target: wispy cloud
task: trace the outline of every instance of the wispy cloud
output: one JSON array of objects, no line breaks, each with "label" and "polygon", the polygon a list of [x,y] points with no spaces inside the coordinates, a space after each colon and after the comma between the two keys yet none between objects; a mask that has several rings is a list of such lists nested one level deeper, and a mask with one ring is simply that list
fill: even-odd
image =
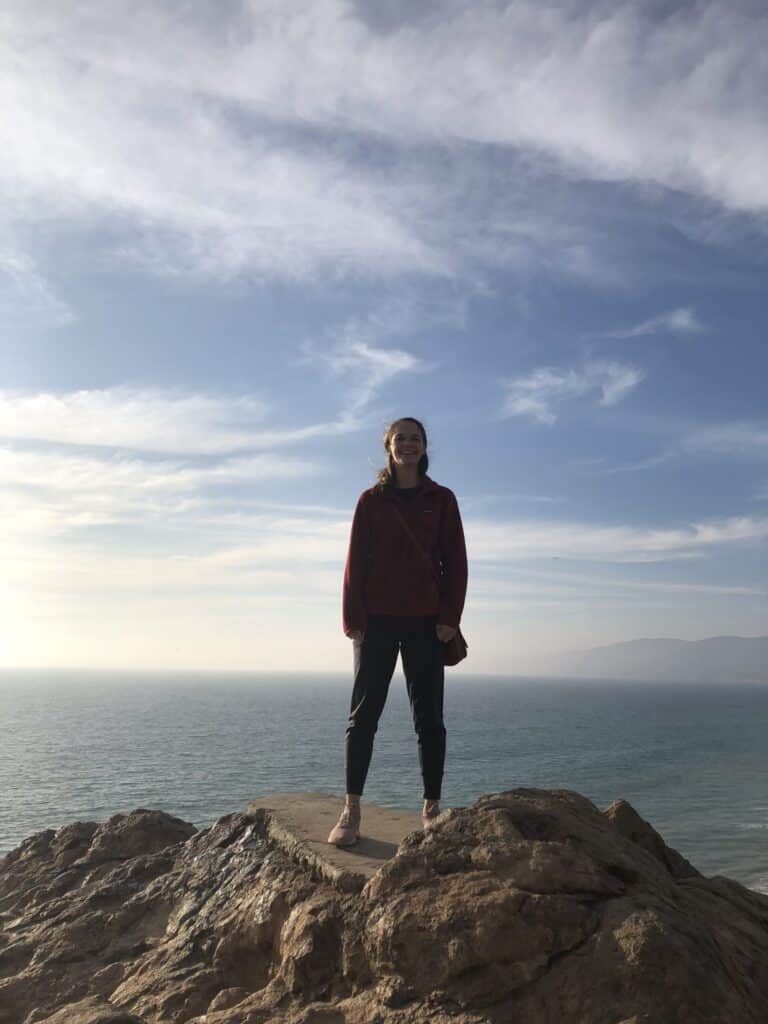
[{"label": "wispy cloud", "polygon": [[193,514],[202,517],[227,504],[221,493],[232,487],[238,488],[239,504],[247,506],[250,488],[267,480],[303,479],[321,472],[324,465],[319,461],[285,455],[262,454],[224,459],[202,464],[179,460],[153,460],[121,456],[100,456],[0,448],[0,505],[4,512],[7,533],[40,533],[53,535],[98,525],[154,522],[165,526]]},{"label": "wispy cloud", "polygon": [[551,425],[556,422],[555,408],[570,400],[584,397],[594,392],[600,393],[600,405],[611,406],[617,403],[644,379],[644,372],[636,367],[612,361],[586,363],[581,369],[539,368],[527,375],[502,382],[508,393],[502,409],[502,416],[530,416],[538,422]]},{"label": "wispy cloud", "polygon": [[249,396],[217,398],[199,394],[177,394],[151,389],[112,388],[61,393],[20,394],[9,392],[0,392],[0,438],[16,439],[161,452],[187,452],[210,453],[231,451],[252,446],[257,435],[254,426],[266,416],[268,407],[264,402]]},{"label": "wispy cloud", "polygon": [[617,563],[668,561],[701,556],[708,551],[721,545],[764,542],[768,537],[768,518],[748,516],[692,523],[688,526],[674,529],[651,529],[622,526],[604,526],[587,523],[522,521],[501,522],[471,520],[466,526],[473,559],[489,563],[544,558],[555,558]]},{"label": "wispy cloud", "polygon": [[589,474],[599,476],[650,470],[677,460],[705,456],[735,456],[740,458],[761,460],[768,457],[768,425],[760,421],[735,421],[703,426],[688,431],[665,448],[651,455],[614,465],[605,465],[602,459],[583,461],[582,466]]},{"label": "wispy cloud", "polygon": [[[118,560],[124,567],[117,584],[155,589],[161,561],[165,587],[182,586],[198,567],[203,573],[194,585],[250,586],[263,571],[280,574],[283,588],[297,596],[307,573],[315,574],[327,601],[335,601],[349,533],[349,514],[297,504],[286,510],[266,506],[247,486],[271,476],[281,479],[317,472],[320,467],[301,460],[226,460],[215,467],[191,467],[182,463],[53,456],[0,450],[0,503],[6,528],[0,546],[7,578],[13,563],[13,577],[29,586],[51,579],[52,565],[59,566],[61,585],[75,590],[86,576],[90,586],[111,587],[112,569]],[[485,591],[497,577],[502,591],[519,582],[535,563],[547,564],[547,578],[564,585],[568,581],[567,563],[577,562],[607,565],[681,562],[737,546],[763,545],[768,538],[768,518],[747,516],[697,521],[671,529],[560,520],[479,518],[466,513],[465,528],[472,563]],[[696,591],[698,584],[681,581],[678,589]],[[240,487],[234,500],[226,491],[234,483]],[[506,576],[513,564],[520,566],[512,581]],[[57,541],[64,533],[69,537],[66,546]],[[564,575],[554,569],[562,563]]]},{"label": "wispy cloud", "polygon": [[198,393],[117,387],[57,393],[45,392],[30,394],[6,391],[0,393],[0,439],[101,447],[133,451],[213,455],[246,450],[288,446],[322,434],[344,433],[357,428],[354,418],[347,411],[333,421],[279,430],[262,424],[271,408],[262,400],[250,395],[214,396]]},{"label": "wispy cloud", "polygon": [[328,363],[335,374],[343,377],[350,376],[358,381],[352,392],[352,411],[358,411],[365,407],[382,386],[399,375],[408,372],[422,372],[428,368],[422,360],[400,349],[384,349],[371,346],[363,341],[350,340],[345,342],[339,342],[326,356]]},{"label": "wispy cloud", "polygon": [[[0,506],[4,527],[0,542],[0,608],[13,644],[4,646],[4,661],[31,664],[43,648],[53,664],[99,663],[109,651],[115,663],[170,664],[197,666],[222,666],[222,657],[242,667],[263,654],[263,644],[295,630],[295,608],[306,611],[304,632],[329,650],[322,662],[332,668],[349,656],[339,633],[339,587],[349,532],[350,510],[265,501],[260,483],[270,475],[282,480],[316,471],[323,465],[273,454],[161,458],[0,448]],[[656,590],[646,576],[626,586],[572,580],[574,563],[589,564],[591,576],[626,563],[672,563],[678,566],[732,549],[763,547],[768,536],[768,518],[750,517],[698,521],[671,529],[512,517],[478,518],[469,509],[464,518],[474,582],[468,612],[482,620],[484,610],[519,608],[526,625],[515,643],[523,650],[551,644],[551,633],[567,623],[557,615],[575,603],[621,615],[638,608],[644,594],[656,610],[665,599],[681,612],[696,597],[696,608],[741,598],[750,610],[765,597],[758,587],[705,586],[695,580]],[[547,624],[535,625],[533,609],[548,608]],[[526,577],[546,568],[549,579],[531,584]],[[296,668],[294,651],[275,663]],[[253,638],[255,616],[259,624],[259,651]],[[542,630],[531,644],[531,628]]]},{"label": "wispy cloud", "polygon": [[350,327],[346,337],[336,341],[329,347],[322,348],[308,341],[301,347],[304,353],[303,362],[318,365],[343,382],[346,395],[343,401],[346,416],[352,421],[362,413],[385,385],[400,375],[410,372],[422,373],[431,369],[431,365],[402,349],[374,346],[364,340],[356,339],[354,329]]},{"label": "wispy cloud", "polygon": [[596,476],[611,475],[619,473],[636,472],[651,470],[667,463],[679,457],[679,451],[675,449],[668,449],[643,458],[613,466],[605,466],[597,464],[585,467],[588,473]]},{"label": "wispy cloud", "polygon": [[[273,452],[242,455],[177,455],[172,458],[143,457],[112,452],[67,450],[59,445],[56,450],[36,450],[25,447],[0,447],[0,501],[3,507],[6,534],[52,537],[71,531],[86,536],[93,526],[133,525],[143,530],[148,522],[167,533],[193,530],[205,546],[272,557],[277,567],[283,557],[287,568],[294,563],[298,551],[311,560],[327,561],[342,558],[350,517],[333,509],[306,508],[299,502],[285,509],[253,488],[266,480],[301,479],[324,470],[322,461]],[[488,565],[553,558],[615,562],[667,561],[699,556],[723,544],[762,542],[768,537],[768,518],[737,516],[722,520],[701,520],[676,528],[653,528],[513,517],[479,518],[469,501],[464,517],[472,560]],[[102,534],[97,541],[98,548],[108,551],[114,542],[125,543],[125,535]],[[544,503],[544,496],[523,495],[516,497]]]},{"label": "wispy cloud", "polygon": [[475,579],[473,590],[473,607],[479,600],[485,607],[499,609],[515,605],[527,599],[554,602],[558,604],[585,603],[609,604],[618,600],[623,603],[633,598],[642,601],[667,597],[684,597],[689,595],[701,598],[725,599],[742,598],[748,600],[768,598],[768,589],[752,586],[733,586],[707,582],[645,581],[626,576],[621,578],[575,573],[560,569],[545,572],[532,572],[524,567],[518,567],[513,579],[499,580],[484,574]]},{"label": "wispy cloud", "polygon": [[742,421],[736,422],[724,423],[698,429],[685,436],[681,444],[683,451],[690,453],[709,453],[717,455],[738,455],[743,457],[762,458],[768,456],[768,421]]},{"label": "wispy cloud", "polygon": [[464,328],[466,321],[466,301],[462,296],[432,299],[401,298],[383,304],[363,317],[353,317],[328,330],[326,338],[322,341],[308,340],[301,347],[303,355],[300,362],[319,365],[344,382],[347,391],[344,406],[352,417],[363,411],[389,382],[405,373],[426,373],[436,369],[435,364],[392,344],[393,340],[425,332],[437,326],[449,326],[454,329]]},{"label": "wispy cloud", "polygon": [[[763,211],[768,203],[765,136],[759,99],[766,92],[762,54],[768,44],[768,27],[753,4],[706,2],[667,13],[629,2],[574,10],[522,0],[510,6],[488,0],[452,4],[440,13],[403,10],[402,22],[381,33],[352,0],[225,5],[212,20],[210,4],[162,5],[111,0],[99,5],[50,5],[37,0],[11,0],[6,6],[0,68],[12,104],[0,127],[6,215],[16,224],[88,233],[95,259],[129,259],[158,274],[235,275],[385,279],[404,273],[449,276],[489,261],[506,266],[540,250],[553,266],[580,273],[591,264],[588,229],[570,234],[526,188],[504,203],[516,176],[506,167],[489,190],[489,165],[480,156],[488,143],[540,165],[542,154],[565,179],[646,182],[703,196],[736,210]],[[92,231],[105,218],[110,233]]]},{"label": "wispy cloud", "polygon": [[58,326],[70,323],[76,319],[74,312],[65,301],[55,294],[31,259],[18,249],[9,248],[4,251],[0,250],[0,316],[3,330]]},{"label": "wispy cloud", "polygon": [[670,333],[693,334],[702,332],[704,328],[693,310],[689,308],[679,308],[644,321],[632,327],[607,331],[602,333],[602,337],[618,339],[628,339],[661,333]]},{"label": "wispy cloud", "polygon": [[519,493],[510,493],[508,494],[475,494],[460,498],[461,504],[463,509],[476,509],[483,506],[494,505],[512,505],[520,503],[545,504],[556,504],[564,501],[564,497]]},{"label": "wispy cloud", "polygon": [[[7,15],[5,45],[0,44],[4,85],[15,97],[13,114],[0,127],[4,156],[0,177],[14,200],[5,209],[16,225],[56,221],[58,231],[80,228],[91,235],[96,259],[135,262],[154,273],[196,275],[225,279],[244,273],[294,279],[324,272],[332,278],[365,275],[382,279],[405,270],[443,274],[448,263],[404,216],[399,188],[384,183],[369,164],[336,147],[293,129],[296,110],[248,98],[233,80],[225,90],[210,87],[211,60],[240,63],[244,82],[253,75],[270,77],[269,65],[290,58],[293,49],[280,12],[264,10],[231,25],[230,43],[225,43],[202,9],[181,20],[172,12],[111,2],[109,25],[83,8],[61,18],[51,9],[21,7]],[[156,33],[183,37],[187,71],[180,75],[163,65],[170,55]],[[93,222],[107,218],[111,224],[109,243],[93,235]],[[288,20],[311,31],[313,15],[310,9]],[[273,38],[265,47],[251,48],[252,28]]]},{"label": "wispy cloud", "polygon": [[397,31],[381,33],[365,20],[362,7],[343,0],[301,0],[288,11],[276,3],[234,9],[214,33],[206,5],[180,18],[171,10],[144,5],[141,18],[130,17],[127,3],[110,3],[111,24],[121,20],[123,31],[105,40],[102,23],[84,12],[57,16],[42,5],[21,24],[56,42],[49,48],[92,60],[92,74],[132,73],[137,80],[187,96],[195,89],[269,115],[322,124],[342,125],[419,138],[449,135],[465,139],[545,148],[572,164],[609,177],[629,177],[696,189],[741,208],[764,207],[768,193],[758,170],[766,145],[759,112],[749,101],[762,95],[765,83],[760,57],[765,45],[768,29],[755,6],[737,2],[726,11],[713,0],[659,17],[658,10],[624,2],[607,11],[599,5],[574,11],[524,0],[510,8],[485,0],[471,4],[453,4],[446,13],[403,17]]}]

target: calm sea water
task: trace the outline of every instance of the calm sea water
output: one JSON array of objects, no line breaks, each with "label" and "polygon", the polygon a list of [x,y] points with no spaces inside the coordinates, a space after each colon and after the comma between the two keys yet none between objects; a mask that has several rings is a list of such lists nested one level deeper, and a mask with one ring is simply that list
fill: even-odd
[{"label": "calm sea water", "polygon": [[[344,734],[351,692],[351,679],[327,676],[141,675],[8,672],[0,675],[0,855],[34,832],[81,820],[99,820],[138,808],[159,808],[202,827],[269,793],[312,790],[344,795]],[[524,786],[576,789],[602,808],[618,797],[624,798],[703,873],[726,875],[768,893],[768,688],[475,678],[448,673],[446,687],[447,757],[442,807],[469,805],[482,794]],[[415,740],[403,678],[397,673],[377,735],[364,800],[418,811],[422,794]]]}]

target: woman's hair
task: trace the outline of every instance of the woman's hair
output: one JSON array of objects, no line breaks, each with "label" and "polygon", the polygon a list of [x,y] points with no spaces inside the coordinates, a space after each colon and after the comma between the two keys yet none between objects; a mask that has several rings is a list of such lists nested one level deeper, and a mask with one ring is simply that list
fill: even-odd
[{"label": "woman's hair", "polygon": [[395,427],[400,423],[406,421],[415,423],[419,429],[423,439],[425,450],[419,461],[417,468],[420,477],[425,477],[429,465],[429,461],[426,449],[428,444],[426,431],[422,423],[414,417],[404,416],[392,421],[387,427],[383,436],[383,442],[387,457],[387,465],[378,471],[376,486],[381,490],[396,485],[396,478],[395,467],[390,450],[390,444],[395,432]]}]

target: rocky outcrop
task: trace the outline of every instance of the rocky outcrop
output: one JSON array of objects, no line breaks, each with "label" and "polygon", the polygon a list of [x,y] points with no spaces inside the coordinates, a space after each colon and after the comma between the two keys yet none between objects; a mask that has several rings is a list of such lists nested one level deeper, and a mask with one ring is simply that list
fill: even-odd
[{"label": "rocky outcrop", "polygon": [[575,792],[521,789],[482,797],[471,807],[448,810],[428,832],[413,832],[358,892],[336,886],[274,839],[267,808],[228,816],[202,831],[158,811],[138,810],[101,824],[81,823],[31,837],[0,861],[0,1024],[262,1024],[346,1024],[451,1022],[455,1024],[763,1024],[768,1018],[768,899],[724,878],[704,879],[623,801],[602,812]]}]

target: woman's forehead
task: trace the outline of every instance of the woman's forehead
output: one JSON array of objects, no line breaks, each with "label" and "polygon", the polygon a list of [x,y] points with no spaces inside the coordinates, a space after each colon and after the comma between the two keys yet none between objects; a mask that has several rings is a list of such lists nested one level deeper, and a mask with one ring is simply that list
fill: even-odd
[{"label": "woman's forehead", "polygon": [[394,436],[399,433],[413,433],[418,434],[419,437],[422,437],[422,433],[418,425],[413,420],[404,420],[398,421],[391,427],[391,434]]}]

